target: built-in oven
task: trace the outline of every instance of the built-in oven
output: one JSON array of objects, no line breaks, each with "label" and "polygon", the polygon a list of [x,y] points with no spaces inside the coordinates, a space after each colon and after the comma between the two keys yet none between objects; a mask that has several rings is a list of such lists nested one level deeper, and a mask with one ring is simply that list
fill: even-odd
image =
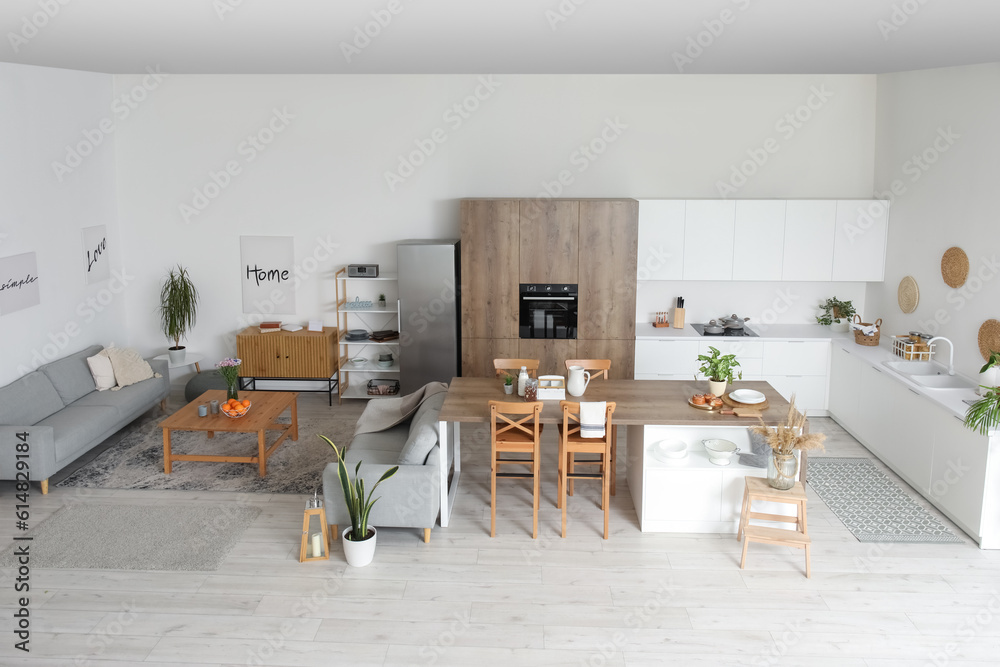
[{"label": "built-in oven", "polygon": [[577,339],[578,303],[578,284],[520,284],[520,297],[519,334],[521,339]]}]

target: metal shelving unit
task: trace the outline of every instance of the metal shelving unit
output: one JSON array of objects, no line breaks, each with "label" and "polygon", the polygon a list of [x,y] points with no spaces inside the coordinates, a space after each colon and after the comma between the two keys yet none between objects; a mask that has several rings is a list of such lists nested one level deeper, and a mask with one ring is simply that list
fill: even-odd
[{"label": "metal shelving unit", "polygon": [[[347,268],[343,267],[336,272],[336,305],[339,331],[340,381],[338,388],[338,401],[345,399],[372,399],[387,398],[399,395],[367,395],[367,380],[378,377],[398,378],[400,372],[399,361],[399,341],[380,342],[347,340],[346,333],[350,328],[365,328],[370,331],[391,327],[399,330],[398,299],[396,308],[372,308],[366,309],[348,308],[348,284],[352,282],[360,283],[397,282],[397,275],[389,274],[374,277],[352,278],[347,275]],[[393,365],[383,368],[369,357],[366,363],[360,366],[353,364],[350,359],[365,355],[365,349],[371,347],[381,351],[387,348],[395,348]],[[360,384],[351,384],[352,375],[357,375],[356,380],[361,380]],[[351,327],[352,315],[360,326]]]}]

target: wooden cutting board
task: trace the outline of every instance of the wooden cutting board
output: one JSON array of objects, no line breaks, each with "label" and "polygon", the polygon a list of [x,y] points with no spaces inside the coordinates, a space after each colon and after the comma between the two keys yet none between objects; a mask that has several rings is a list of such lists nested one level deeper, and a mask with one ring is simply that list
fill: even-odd
[{"label": "wooden cutting board", "polygon": [[760,412],[770,407],[767,398],[761,403],[751,404],[741,403],[730,398],[728,394],[724,394],[722,397],[723,402],[727,405],[733,408],[744,408],[753,410],[757,412]]}]

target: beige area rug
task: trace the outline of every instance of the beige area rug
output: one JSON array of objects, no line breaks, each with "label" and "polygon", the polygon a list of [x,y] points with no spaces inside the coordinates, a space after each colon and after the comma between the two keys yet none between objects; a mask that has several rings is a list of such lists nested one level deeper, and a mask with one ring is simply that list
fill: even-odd
[{"label": "beige area rug", "polygon": [[[170,476],[163,473],[162,429],[158,426],[164,415],[158,414],[131,425],[118,442],[55,485],[60,488],[71,487],[124,489],[156,489],[309,494],[321,488],[322,473],[327,463],[335,460],[335,453],[317,434],[329,436],[338,446],[349,444],[360,410],[324,407],[305,417],[300,406],[298,442],[287,438],[268,460],[266,477],[260,478],[256,464],[182,461],[174,462]],[[205,433],[173,430],[171,436],[173,453],[250,456],[257,453],[256,435],[247,433],[217,433],[210,441]],[[277,432],[269,433],[269,444],[277,437]]]},{"label": "beige area rug", "polygon": [[216,571],[246,530],[260,514],[260,508],[232,503],[221,506],[163,507],[155,505],[111,505],[86,503],[63,508],[24,535],[32,540],[17,541],[0,554],[0,567],[16,567],[18,550],[27,547],[32,567],[51,568],[180,571]]}]

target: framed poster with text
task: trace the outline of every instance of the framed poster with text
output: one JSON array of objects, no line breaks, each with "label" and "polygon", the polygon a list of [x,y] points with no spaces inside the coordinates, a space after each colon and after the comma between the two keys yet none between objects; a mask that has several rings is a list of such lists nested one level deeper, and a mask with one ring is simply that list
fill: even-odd
[{"label": "framed poster with text", "polygon": [[5,315],[40,304],[39,277],[35,252],[31,252],[12,256],[0,258],[0,315]]},{"label": "framed poster with text", "polygon": [[244,314],[258,313],[263,315],[282,314],[295,314],[294,237],[260,236],[240,236],[243,309]]}]

